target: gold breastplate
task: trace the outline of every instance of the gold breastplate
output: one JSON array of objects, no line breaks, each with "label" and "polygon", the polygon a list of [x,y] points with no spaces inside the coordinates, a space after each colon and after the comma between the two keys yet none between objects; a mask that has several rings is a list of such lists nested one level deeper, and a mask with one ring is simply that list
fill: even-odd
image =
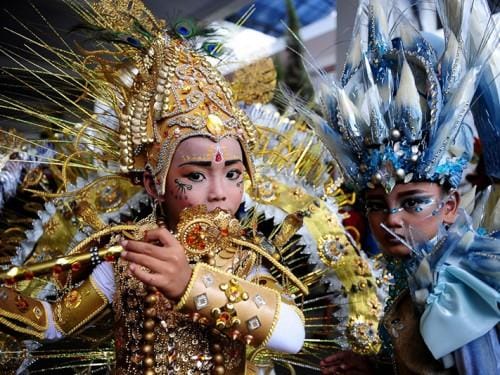
[{"label": "gold breastplate", "polygon": [[[115,280],[116,290],[113,304],[116,326],[115,334],[116,358],[116,374],[145,374],[147,369],[144,364],[145,358],[144,353],[150,351],[154,362],[153,370],[158,374],[210,374],[215,365],[223,364],[226,374],[245,374],[245,346],[241,341],[233,340],[217,331],[193,321],[191,315],[172,310],[173,304],[159,293],[157,295],[158,300],[152,319],[155,323],[153,329],[154,337],[149,348],[145,348],[147,341],[145,325],[151,315],[146,300],[149,292],[144,284],[128,274],[126,262],[119,260],[115,267]],[[254,257],[250,254],[230,257],[223,253],[221,257],[216,256],[216,266],[227,272],[237,270],[238,276],[244,276],[252,266]]]}]

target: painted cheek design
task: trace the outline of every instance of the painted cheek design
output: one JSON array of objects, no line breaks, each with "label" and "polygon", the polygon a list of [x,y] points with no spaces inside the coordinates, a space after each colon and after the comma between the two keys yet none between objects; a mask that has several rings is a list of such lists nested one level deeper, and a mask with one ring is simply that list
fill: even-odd
[{"label": "painted cheek design", "polygon": [[175,183],[177,188],[177,193],[179,193],[174,195],[175,199],[182,199],[186,200],[187,198],[186,194],[188,190],[192,190],[192,185],[186,184],[182,182],[178,179],[175,179]]}]

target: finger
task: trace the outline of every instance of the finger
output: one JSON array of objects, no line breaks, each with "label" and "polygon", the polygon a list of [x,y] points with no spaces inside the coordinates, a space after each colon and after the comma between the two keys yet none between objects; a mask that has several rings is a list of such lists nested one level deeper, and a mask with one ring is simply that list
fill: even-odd
[{"label": "finger", "polygon": [[339,366],[342,371],[345,371],[353,369],[357,367],[356,364],[357,363],[349,362],[344,362],[339,365]]},{"label": "finger", "polygon": [[140,241],[126,240],[121,242],[122,247],[124,248],[126,253],[132,253],[130,252],[148,255],[160,259],[164,259],[164,256],[167,252],[164,247],[157,246],[146,242]]},{"label": "finger", "polygon": [[338,370],[338,366],[331,366],[327,367],[321,368],[321,373],[324,374],[334,374],[339,373]]},{"label": "finger", "polygon": [[327,364],[330,364],[335,362],[344,360],[348,355],[348,352],[338,352],[324,358],[322,361],[323,362]]},{"label": "finger", "polygon": [[144,241],[149,242],[158,241],[162,244],[166,246],[170,245],[178,240],[174,237],[168,230],[164,228],[158,228],[146,232],[145,236],[144,237]]},{"label": "finger", "polygon": [[132,263],[129,265],[129,269],[133,276],[144,283],[154,287],[158,287],[165,284],[165,280],[158,274],[148,272],[141,267],[141,266],[137,264]]},{"label": "finger", "polygon": [[148,268],[151,272],[156,273],[161,273],[158,266],[162,264],[155,258],[148,255],[126,251],[122,253],[122,258],[128,261],[132,264],[134,264]]},{"label": "finger", "polygon": [[322,359],[320,363],[325,364],[329,364],[336,361],[336,354],[332,354],[334,355],[331,355]]}]

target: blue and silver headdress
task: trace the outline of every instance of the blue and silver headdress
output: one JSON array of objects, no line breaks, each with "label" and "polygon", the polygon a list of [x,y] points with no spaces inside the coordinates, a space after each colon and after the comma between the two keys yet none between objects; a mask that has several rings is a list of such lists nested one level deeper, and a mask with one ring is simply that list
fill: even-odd
[{"label": "blue and silver headdress", "polygon": [[[354,35],[340,83],[332,82],[325,77],[318,91],[322,112],[321,117],[298,104],[298,110],[307,117],[342,169],[346,181],[357,191],[382,185],[388,192],[399,182],[431,181],[455,187],[459,184],[464,167],[472,156],[472,131],[466,120],[485,65],[497,47],[498,36],[486,1],[452,0],[438,0],[436,6],[443,25],[445,38],[443,51],[439,55],[429,38],[425,38],[394,6],[389,12],[393,26],[389,29],[389,16],[378,0],[372,0],[360,4],[354,29]],[[482,34],[482,43],[476,43],[469,37],[472,32]],[[492,130],[497,131],[498,124],[492,124]]]}]

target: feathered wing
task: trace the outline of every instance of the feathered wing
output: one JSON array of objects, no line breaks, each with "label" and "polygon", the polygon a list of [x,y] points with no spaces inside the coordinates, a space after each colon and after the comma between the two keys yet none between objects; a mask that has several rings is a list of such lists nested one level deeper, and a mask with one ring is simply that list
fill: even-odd
[{"label": "feathered wing", "polygon": [[[310,295],[304,295],[296,290],[292,292],[298,305],[302,307],[305,316],[306,338],[303,350],[297,355],[287,355],[263,351],[260,355],[281,364],[288,363],[297,367],[317,368],[319,359],[336,350],[350,348],[360,353],[369,354],[376,352],[379,347],[377,332],[378,319],[381,313],[381,303],[377,296],[380,274],[358,248],[355,230],[343,227],[340,209],[354,202],[355,195],[344,193],[339,187],[341,180],[335,179],[336,168],[324,147],[319,144],[316,138],[300,119],[291,120],[278,114],[273,108],[260,105],[244,106],[250,118],[256,124],[259,134],[259,142],[256,146],[257,186],[256,195],[251,194],[245,201],[246,207],[250,207],[280,228],[292,218],[295,223],[300,216],[299,229],[287,244],[279,249],[279,259],[293,271],[309,287]],[[313,116],[312,111],[308,111],[308,116]]]}]

